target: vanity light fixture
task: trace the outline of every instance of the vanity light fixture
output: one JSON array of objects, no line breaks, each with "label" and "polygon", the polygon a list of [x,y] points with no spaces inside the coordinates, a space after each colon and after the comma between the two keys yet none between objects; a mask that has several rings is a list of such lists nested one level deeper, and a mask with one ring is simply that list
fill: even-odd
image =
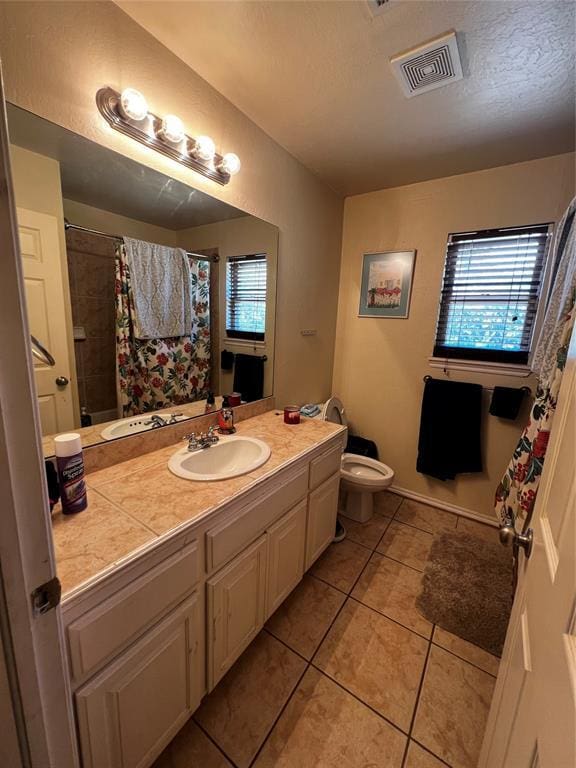
[{"label": "vanity light fixture", "polygon": [[221,184],[227,184],[232,176],[239,172],[241,165],[239,158],[234,153],[218,154],[213,140],[207,136],[190,137],[186,134],[183,123],[176,115],[170,114],[162,118],[150,112],[144,96],[138,91],[130,87],[119,93],[108,86],[99,90],[96,95],[96,102],[100,113],[111,127],[120,132]]}]

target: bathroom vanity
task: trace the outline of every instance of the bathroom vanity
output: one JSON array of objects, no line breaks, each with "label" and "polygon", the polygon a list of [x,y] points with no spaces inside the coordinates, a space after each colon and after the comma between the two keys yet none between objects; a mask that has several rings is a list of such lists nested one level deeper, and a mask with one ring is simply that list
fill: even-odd
[{"label": "bathroom vanity", "polygon": [[238,424],[238,434],[263,439],[271,448],[270,460],[250,474],[217,482],[190,481],[172,475],[166,464],[181,442],[87,475],[89,502],[87,511],[67,519],[57,512],[54,517],[54,537],[59,576],[65,588],[62,609],[83,768],[144,768],[150,765],[263,627],[265,623],[333,539],[337,511],[341,458],[347,429],[325,421],[304,419],[300,425],[288,427],[274,409]]}]

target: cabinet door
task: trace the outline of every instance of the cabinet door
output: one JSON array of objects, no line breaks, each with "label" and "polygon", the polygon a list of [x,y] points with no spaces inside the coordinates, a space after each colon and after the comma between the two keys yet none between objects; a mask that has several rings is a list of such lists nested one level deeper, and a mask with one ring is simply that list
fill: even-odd
[{"label": "cabinet door", "polygon": [[148,768],[198,706],[202,693],[202,663],[199,638],[203,623],[199,614],[198,598],[196,593],[111,664],[100,674],[76,693],[76,700],[83,768]]},{"label": "cabinet door", "polygon": [[307,501],[303,501],[285,515],[268,530],[268,563],[267,604],[266,619],[274,612],[286,598],[302,578],[304,571]]},{"label": "cabinet door", "polygon": [[339,470],[309,495],[306,554],[306,569],[307,571],[334,538],[338,506],[340,475]]},{"label": "cabinet door", "polygon": [[226,567],[207,581],[208,599],[208,690],[212,690],[216,684],[254,638],[263,626],[265,613],[267,536],[263,535],[252,545],[239,555]]}]

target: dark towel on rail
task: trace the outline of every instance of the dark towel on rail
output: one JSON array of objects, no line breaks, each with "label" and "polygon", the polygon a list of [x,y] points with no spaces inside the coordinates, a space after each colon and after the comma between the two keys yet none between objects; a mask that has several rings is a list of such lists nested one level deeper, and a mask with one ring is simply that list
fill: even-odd
[{"label": "dark towel on rail", "polygon": [[241,354],[236,354],[235,358],[233,388],[235,392],[241,393],[243,401],[250,402],[263,398],[264,380],[264,358],[260,356]]},{"label": "dark towel on rail", "polygon": [[524,388],[512,388],[495,386],[493,392],[489,412],[491,415],[511,420],[515,420],[518,416],[523,399],[526,392]]},{"label": "dark towel on rail", "polygon": [[453,479],[457,473],[482,472],[481,443],[481,413],[482,385],[431,379],[426,380],[423,396],[418,450],[417,471],[442,480]]},{"label": "dark towel on rail", "polygon": [[234,353],[224,349],[221,352],[221,370],[227,370],[232,371],[234,364]]}]

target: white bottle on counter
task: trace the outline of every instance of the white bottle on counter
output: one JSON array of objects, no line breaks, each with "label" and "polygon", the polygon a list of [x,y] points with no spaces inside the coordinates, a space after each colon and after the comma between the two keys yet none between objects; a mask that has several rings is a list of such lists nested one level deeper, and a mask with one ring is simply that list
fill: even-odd
[{"label": "white bottle on counter", "polygon": [[78,433],[65,433],[54,438],[55,449],[63,514],[73,514],[84,510],[87,506],[87,498],[81,438]]}]

